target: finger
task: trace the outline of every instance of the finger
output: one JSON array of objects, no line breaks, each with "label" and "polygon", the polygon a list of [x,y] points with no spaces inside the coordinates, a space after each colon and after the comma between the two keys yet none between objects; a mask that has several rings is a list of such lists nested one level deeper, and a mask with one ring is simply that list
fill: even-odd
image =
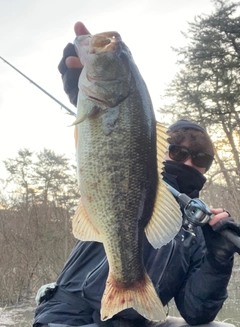
[{"label": "finger", "polygon": [[67,58],[66,57],[65,63],[68,68],[83,68],[83,66],[80,61],[78,57],[75,57],[71,56]]},{"label": "finger", "polygon": [[91,34],[82,22],[77,22],[74,27],[74,29],[76,36],[83,35]]},{"label": "finger", "polygon": [[214,225],[218,222],[224,218],[228,217],[228,213],[226,212],[222,212],[213,216],[209,223],[209,225],[213,226]]},{"label": "finger", "polygon": [[214,215],[224,212],[224,209],[222,208],[211,208],[211,211]]}]

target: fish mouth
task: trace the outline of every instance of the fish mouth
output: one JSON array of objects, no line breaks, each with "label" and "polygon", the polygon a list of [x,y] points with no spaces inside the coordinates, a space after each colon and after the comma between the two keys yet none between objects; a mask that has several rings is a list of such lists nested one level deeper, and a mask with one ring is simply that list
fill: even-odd
[{"label": "fish mouth", "polygon": [[116,44],[123,40],[121,38],[121,37],[119,34],[119,33],[112,31],[114,32],[107,32],[94,35],[91,40],[91,44],[90,53],[102,52],[103,51],[110,50],[116,46]]},{"label": "fish mouth", "polygon": [[122,40],[120,34],[114,31],[110,32],[106,32],[93,35],[83,35],[77,36],[74,42],[75,48],[77,53],[79,57],[84,59],[84,53],[87,54],[94,54],[107,51],[110,51],[115,48],[118,43],[123,41]]}]

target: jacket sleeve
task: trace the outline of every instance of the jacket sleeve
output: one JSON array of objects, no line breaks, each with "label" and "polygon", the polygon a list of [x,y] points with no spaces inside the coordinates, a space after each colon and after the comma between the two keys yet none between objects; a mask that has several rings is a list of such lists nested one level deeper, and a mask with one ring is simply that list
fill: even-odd
[{"label": "jacket sleeve", "polygon": [[191,258],[190,267],[184,282],[179,292],[175,297],[175,302],[180,313],[189,325],[195,325],[207,323],[213,321],[218,313],[227,297],[227,286],[231,275],[233,264],[233,259],[223,264],[219,264],[210,253],[206,253],[205,243],[201,228],[199,226],[196,231],[197,235],[194,246],[191,247]]}]

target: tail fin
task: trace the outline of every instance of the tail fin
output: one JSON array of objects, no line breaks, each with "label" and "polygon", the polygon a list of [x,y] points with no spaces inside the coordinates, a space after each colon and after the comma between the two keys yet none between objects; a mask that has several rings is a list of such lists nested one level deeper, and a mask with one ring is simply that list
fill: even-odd
[{"label": "tail fin", "polygon": [[104,321],[110,319],[114,315],[123,310],[128,308],[132,308],[136,310],[139,314],[145,317],[146,319],[154,321],[164,321],[166,318],[166,313],[162,304],[155,290],[151,280],[145,272],[145,280],[130,288],[118,286],[116,282],[110,273],[107,280],[105,290],[102,298],[101,309],[101,320]]}]

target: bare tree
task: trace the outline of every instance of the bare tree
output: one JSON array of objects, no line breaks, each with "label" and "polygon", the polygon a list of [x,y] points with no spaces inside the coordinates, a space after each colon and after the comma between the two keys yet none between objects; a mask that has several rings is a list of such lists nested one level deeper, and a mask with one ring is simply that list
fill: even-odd
[{"label": "bare tree", "polygon": [[3,192],[1,196],[0,223],[0,269],[1,273],[0,286],[0,303],[12,303],[18,301],[45,283],[54,281],[62,268],[75,242],[71,232],[71,218],[80,197],[78,190],[76,178],[76,169],[67,158],[45,149],[35,156],[33,152],[25,149],[19,151],[17,157],[13,159],[6,159],[5,164],[6,168],[10,175],[7,179],[9,185],[10,193]]},{"label": "bare tree", "polygon": [[215,145],[217,165],[210,172],[210,182],[206,185],[211,193],[209,186],[216,183],[229,192],[228,207],[236,213],[236,220],[240,209],[239,195],[240,185],[240,161],[239,152],[240,144],[239,140],[240,124],[240,18],[236,13],[240,7],[240,3],[231,3],[230,1],[214,0],[215,11],[209,15],[197,16],[193,23],[189,23],[189,29],[184,35],[188,41],[188,45],[174,50],[180,58],[178,62],[180,70],[166,91],[165,99],[169,102],[160,111],[163,117],[168,115],[173,119],[186,118],[201,124],[209,133]]}]

